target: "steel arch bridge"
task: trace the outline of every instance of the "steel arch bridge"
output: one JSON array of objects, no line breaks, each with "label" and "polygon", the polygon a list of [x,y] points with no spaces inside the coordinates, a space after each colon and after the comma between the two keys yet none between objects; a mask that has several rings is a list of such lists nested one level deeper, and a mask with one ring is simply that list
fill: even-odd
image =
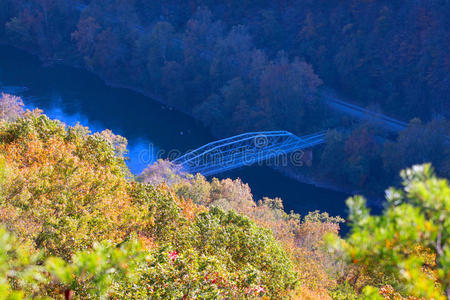
[{"label": "steel arch bridge", "polygon": [[209,143],[201,147],[173,160],[172,162],[182,166],[183,170],[190,173],[200,173],[205,176],[212,175],[244,166],[247,166],[299,150],[315,146],[324,142],[326,131],[322,131],[317,133],[300,137],[286,131],[267,131],[263,132],[254,132],[246,133],[220,140]]}]

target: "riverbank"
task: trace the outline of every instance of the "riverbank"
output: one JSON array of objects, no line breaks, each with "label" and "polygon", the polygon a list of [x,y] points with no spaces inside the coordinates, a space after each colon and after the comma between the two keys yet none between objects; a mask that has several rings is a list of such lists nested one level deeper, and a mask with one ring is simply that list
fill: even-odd
[{"label": "riverbank", "polygon": [[[57,59],[45,57],[34,51],[8,44],[3,44],[23,51],[31,54],[39,58],[42,63],[46,66],[59,65],[64,65],[89,72],[99,78],[108,86],[115,88],[119,88],[128,89],[155,100],[165,106],[168,105],[161,95],[157,95],[147,90],[128,84],[124,82],[111,79],[108,78],[102,74],[86,68],[81,65],[75,58],[71,59]],[[305,174],[301,169],[300,172],[295,172],[287,167],[279,168],[271,167],[281,174],[297,181],[301,183],[308,184],[325,189],[348,194],[354,194],[356,191],[350,188],[337,185],[333,183],[329,180],[319,179],[311,174]],[[195,116],[191,113],[178,107],[169,106],[169,109],[174,109],[195,119]]]},{"label": "riverbank", "polygon": [[[163,107],[160,102],[128,89],[112,88],[97,76],[80,68],[75,68],[61,64],[55,64],[44,67],[38,57],[12,47],[0,47],[0,56],[4,58],[0,62],[0,80],[3,86],[22,86],[28,88],[22,95],[29,109],[40,108],[51,118],[60,120],[70,126],[79,123],[90,128],[94,133],[107,129],[127,138],[128,144],[127,164],[133,174],[139,174],[148,164],[152,164],[157,158],[171,158],[170,151],[175,150],[184,153],[214,140],[208,129],[195,119],[175,109],[170,110]],[[345,201],[350,195],[317,187],[312,184],[306,184],[286,176],[263,163],[254,165],[215,175],[220,179],[240,179],[249,185],[255,200],[266,198],[282,198],[286,212],[293,211],[303,216],[312,211],[320,210],[334,216],[338,215],[343,217],[347,215]]]}]

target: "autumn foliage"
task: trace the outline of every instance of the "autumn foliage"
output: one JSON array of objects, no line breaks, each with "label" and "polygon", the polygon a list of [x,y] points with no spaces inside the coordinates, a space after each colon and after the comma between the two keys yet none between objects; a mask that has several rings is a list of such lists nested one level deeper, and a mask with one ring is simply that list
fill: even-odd
[{"label": "autumn foliage", "polygon": [[[0,214],[0,223],[40,256],[34,263],[48,266],[43,272],[40,293],[51,296],[69,292],[81,297],[109,295],[125,298],[136,294],[136,298],[155,297],[232,297],[287,294],[297,283],[293,264],[286,252],[269,231],[258,226],[247,218],[232,212],[224,212],[217,208],[211,210],[193,203],[191,200],[178,197],[174,191],[164,185],[155,186],[134,181],[124,162],[121,139],[107,131],[93,134],[80,125],[69,127],[36,111],[27,113],[13,121],[0,121],[0,148],[2,167]],[[132,243],[140,244],[128,252],[114,252],[113,248]],[[107,269],[117,264],[118,272],[114,275],[108,274]],[[126,272],[127,266],[134,263],[133,277]],[[56,279],[47,281],[45,272],[50,272]],[[23,286],[27,294],[32,291],[27,287]]]},{"label": "autumn foliage", "polygon": [[[388,204],[382,216],[371,216],[361,196],[348,199],[351,227],[349,236],[343,239],[338,236],[341,218],[316,211],[304,216],[285,212],[281,199],[263,198],[255,203],[249,186],[238,180],[224,179],[207,181],[203,176],[187,174],[167,161],[159,161],[145,170],[136,180],[125,166],[126,140],[108,131],[93,133],[81,125],[70,127],[37,111],[25,112],[19,109],[19,113],[10,115],[0,121],[0,299],[20,299],[33,297],[95,299],[99,298],[132,299],[165,298],[176,299],[285,298],[308,299],[340,299],[377,298],[396,299],[418,297],[443,299],[449,290],[448,268],[449,256],[449,189],[447,180],[435,178],[429,165],[417,166],[402,173],[404,189],[390,189],[387,193]],[[9,105],[19,98],[6,97]],[[357,138],[366,138],[363,131]]]},{"label": "autumn foliage", "polygon": [[[341,128],[346,133],[341,136],[328,136],[324,151],[319,150],[307,175],[347,190],[360,190],[381,197],[388,185],[396,181],[401,170],[415,164],[432,162],[439,176],[448,177],[450,156],[444,144],[450,130],[445,118],[449,118],[449,88],[450,58],[448,48],[450,3],[442,0],[414,1],[331,1],[326,0],[246,1],[191,1],[169,0],[164,1],[46,0],[3,0],[0,4],[0,40],[38,55],[50,64],[62,62],[92,71],[110,83],[131,87],[156,97],[167,105],[188,113],[204,123],[219,138],[249,131],[287,130],[299,136],[328,128]],[[336,97],[375,112],[384,113],[404,122],[419,117],[424,124],[417,127],[416,120],[394,143],[384,141],[394,138],[385,132],[373,130],[374,124],[361,124],[354,113],[336,112],[327,105]],[[288,173],[304,175],[306,169],[292,167]]]}]

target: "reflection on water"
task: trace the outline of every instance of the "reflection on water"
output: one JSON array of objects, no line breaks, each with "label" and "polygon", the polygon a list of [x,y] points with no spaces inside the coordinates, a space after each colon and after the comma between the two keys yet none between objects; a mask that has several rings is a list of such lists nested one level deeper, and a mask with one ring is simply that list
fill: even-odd
[{"label": "reflection on water", "polygon": [[35,57],[9,47],[0,47],[0,81],[3,91],[22,96],[27,108],[41,108],[49,117],[61,120],[70,125],[74,125],[78,122],[88,127],[94,132],[107,128],[127,138],[129,143],[129,159],[128,164],[133,173],[140,173],[145,166],[155,160],[157,154],[166,157],[168,150],[175,149],[183,152],[197,147],[214,139],[200,123],[185,115],[139,94],[126,89],[114,88],[107,86],[97,77],[85,71],[61,66],[43,67]]}]

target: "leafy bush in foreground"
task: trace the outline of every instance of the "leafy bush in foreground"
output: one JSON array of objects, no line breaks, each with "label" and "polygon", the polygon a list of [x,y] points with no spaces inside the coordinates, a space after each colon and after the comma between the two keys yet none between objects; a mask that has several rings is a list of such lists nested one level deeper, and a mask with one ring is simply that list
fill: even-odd
[{"label": "leafy bush in foreground", "polygon": [[450,188],[447,180],[435,177],[430,165],[424,164],[402,171],[401,175],[403,179],[403,190],[392,188],[387,191],[387,206],[381,216],[374,216],[370,214],[363,198],[358,196],[348,199],[347,203],[349,207],[352,224],[351,235],[344,241],[337,241],[335,247],[343,251],[352,271],[350,282],[359,288],[366,286],[365,291],[373,297],[378,296],[378,291],[369,286],[381,287],[379,292],[385,296],[394,296],[396,292],[405,295],[409,295],[431,299],[446,299],[450,294]]},{"label": "leafy bush in foreground", "polygon": [[0,124],[0,152],[8,165],[9,175],[2,185],[0,212],[0,220],[20,237],[32,241],[37,248],[42,248],[49,254],[69,258],[71,254],[78,250],[90,248],[94,241],[109,240],[119,243],[130,232],[142,227],[149,219],[147,215],[146,203],[137,206],[129,191],[131,183],[127,178],[128,174],[122,158],[116,156],[113,147],[101,134],[89,134],[88,129],[80,126],[67,129],[59,122],[50,120],[44,115],[33,114],[13,122],[4,122]]}]

